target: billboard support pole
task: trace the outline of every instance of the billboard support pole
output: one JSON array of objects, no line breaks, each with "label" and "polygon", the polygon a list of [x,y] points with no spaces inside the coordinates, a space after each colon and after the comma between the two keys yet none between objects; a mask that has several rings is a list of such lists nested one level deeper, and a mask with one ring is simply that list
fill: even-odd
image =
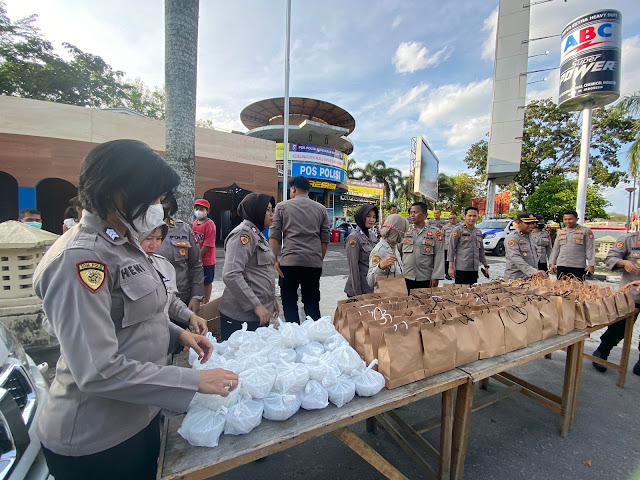
[{"label": "billboard support pole", "polygon": [[489,218],[494,216],[495,206],[495,181],[491,179],[487,181],[487,194],[486,207],[485,218]]},{"label": "billboard support pole", "polygon": [[578,214],[578,219],[584,223],[586,219],[585,215],[586,211],[587,185],[588,180],[589,158],[591,138],[591,128],[592,124],[591,115],[593,103],[585,103],[582,113],[582,129],[578,185],[576,210]]},{"label": "billboard support pole", "polygon": [[283,176],[283,192],[282,199],[287,201],[288,183],[289,159],[288,131],[289,129],[289,85],[290,63],[290,35],[291,13],[291,0],[287,0],[286,5],[286,29],[285,52],[285,85],[284,108],[284,135]]}]

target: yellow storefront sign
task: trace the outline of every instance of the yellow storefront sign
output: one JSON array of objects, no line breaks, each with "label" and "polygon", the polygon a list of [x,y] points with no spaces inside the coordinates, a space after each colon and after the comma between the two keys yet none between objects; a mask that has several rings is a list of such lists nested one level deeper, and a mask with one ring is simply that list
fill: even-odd
[{"label": "yellow storefront sign", "polygon": [[312,187],[332,190],[336,188],[336,184],[335,183],[319,181],[315,180],[309,180],[309,182]]}]

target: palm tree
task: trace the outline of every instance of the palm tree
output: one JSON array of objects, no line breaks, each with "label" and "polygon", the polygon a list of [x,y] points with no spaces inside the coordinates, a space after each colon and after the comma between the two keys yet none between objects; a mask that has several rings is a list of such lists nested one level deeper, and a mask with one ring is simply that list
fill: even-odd
[{"label": "palm tree", "polygon": [[440,202],[446,203],[448,207],[451,207],[452,200],[456,193],[455,182],[454,178],[447,175],[443,173],[439,173],[438,178],[438,198]]},{"label": "palm tree", "polygon": [[403,211],[408,211],[409,205],[417,201],[422,200],[420,196],[414,193],[414,176],[406,176],[401,178],[397,185],[397,187],[394,193],[394,196],[397,202],[402,202]]},{"label": "palm tree", "polygon": [[199,0],[165,0],[165,68],[166,114],[165,128],[166,138],[166,160],[179,174],[181,181],[178,191],[178,218],[190,223],[195,191],[195,140],[198,30]]},{"label": "palm tree", "polygon": [[357,162],[354,158],[350,158],[348,159],[347,170],[347,178],[356,179],[360,179],[363,170],[362,168],[357,166]]},{"label": "palm tree", "polygon": [[629,169],[635,179],[640,173],[640,92],[635,92],[635,93],[627,95],[613,108],[613,112],[620,114],[629,114],[636,117],[633,123],[633,134],[635,139],[628,151]]},{"label": "palm tree", "polygon": [[390,199],[391,194],[395,192],[397,183],[402,180],[402,173],[397,169],[391,167],[387,167],[383,160],[377,160],[373,162],[367,163],[363,169],[360,178],[362,180],[383,183],[385,188],[385,199]]}]

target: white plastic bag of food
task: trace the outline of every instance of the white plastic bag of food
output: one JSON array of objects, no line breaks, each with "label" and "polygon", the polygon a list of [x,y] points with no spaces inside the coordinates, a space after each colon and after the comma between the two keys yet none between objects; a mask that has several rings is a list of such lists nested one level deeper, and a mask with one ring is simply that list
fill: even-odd
[{"label": "white plastic bag of food", "polygon": [[310,380],[314,380],[320,382],[324,379],[327,373],[328,366],[324,363],[321,362],[319,357],[311,356],[304,353],[300,361],[305,365],[306,365],[309,371],[309,376]]},{"label": "white plastic bag of food", "polygon": [[296,361],[301,363],[302,356],[306,354],[311,356],[320,357],[325,351],[323,345],[318,342],[314,341],[296,349]]},{"label": "white plastic bag of food", "polygon": [[300,327],[306,330],[312,325],[315,323],[313,319],[309,316],[306,316],[306,318],[300,325]]},{"label": "white plastic bag of food", "polygon": [[237,435],[249,433],[253,429],[261,423],[263,412],[263,401],[248,399],[237,403],[229,408],[226,414],[226,423],[224,429],[224,434],[233,435]]},{"label": "white plastic bag of food", "polygon": [[382,374],[372,369],[376,365],[378,364],[378,360],[374,359],[364,372],[353,377],[356,389],[356,393],[360,396],[365,397],[373,396],[380,392],[385,385],[385,380]]},{"label": "white plastic bag of food", "polygon": [[340,334],[336,332],[325,340],[323,344],[324,348],[328,352],[334,351],[336,348],[349,345],[348,341]]},{"label": "white plastic bag of food", "polygon": [[320,409],[326,408],[329,403],[327,389],[321,385],[318,381],[310,380],[304,388],[298,393],[302,408],[307,410]]},{"label": "white plastic bag of food", "polygon": [[261,366],[249,369],[242,372],[239,376],[242,389],[249,394],[252,398],[259,399],[265,398],[272,390],[276,377],[276,369],[274,364],[268,363]]},{"label": "white plastic bag of food", "polygon": [[251,355],[237,355],[237,360],[240,370],[239,374],[246,370],[262,366],[269,363],[267,357],[256,354]]},{"label": "white plastic bag of food", "polygon": [[225,397],[214,394],[195,393],[190,405],[190,409],[196,405],[212,410],[216,411],[223,407],[229,407],[238,401],[241,388],[241,382],[239,382],[238,386],[229,392],[229,396]]},{"label": "white plastic bag of food", "polygon": [[[240,343],[238,348],[238,352],[244,355],[256,354],[268,346],[266,340],[256,335],[249,338],[246,342]],[[238,355],[238,353],[235,354]]]},{"label": "white plastic bag of food", "polygon": [[279,329],[283,343],[286,348],[297,348],[307,344],[309,341],[306,334],[306,330],[296,323],[288,322],[284,322],[279,319],[280,324]]},{"label": "white plastic bag of food", "polygon": [[[202,364],[198,359],[196,355],[196,357],[192,364],[193,369],[200,370],[208,370],[218,368],[225,368],[227,360],[224,356],[219,355],[214,352],[206,363]],[[190,356],[192,351],[194,349],[190,349]]]},{"label": "white plastic bag of food", "polygon": [[295,349],[289,348],[273,348],[268,354],[268,361],[277,364],[282,362],[289,363],[295,363],[297,355]]},{"label": "white plastic bag of food", "polygon": [[326,373],[324,377],[321,381],[322,386],[326,388],[335,385],[338,380],[338,378],[341,374],[339,369],[334,365],[324,363],[327,368]]},{"label": "white plastic bag of food", "polygon": [[181,436],[193,446],[216,447],[218,444],[219,438],[225,427],[227,408],[222,408],[216,411],[195,405],[187,413],[178,432]]},{"label": "white plastic bag of food", "polygon": [[340,375],[338,378],[336,383],[328,388],[329,400],[339,408],[351,401],[355,395],[355,384],[352,378],[346,375]]},{"label": "white plastic bag of food", "polygon": [[248,324],[244,322],[241,329],[232,333],[229,338],[226,342],[228,346],[236,350],[243,344],[249,342],[258,335],[254,332],[247,330]]},{"label": "white plastic bag of food", "polygon": [[263,401],[264,407],[263,414],[264,418],[274,421],[283,421],[288,419],[298,411],[300,407],[300,400],[297,394],[283,394],[275,392],[271,392]]},{"label": "white plastic bag of food", "polygon": [[314,322],[314,324],[309,326],[307,330],[307,336],[310,341],[316,341],[321,343],[325,342],[328,338],[337,333],[330,316],[321,317],[321,318]]},{"label": "white plastic bag of food", "polygon": [[335,349],[332,354],[335,364],[343,374],[352,375],[354,371],[363,371],[366,367],[366,365],[357,352],[350,346],[343,346]]},{"label": "white plastic bag of food", "polygon": [[283,363],[276,365],[276,378],[272,390],[276,392],[285,393],[297,393],[306,385],[309,380],[309,372],[307,366],[303,364],[293,363]]}]

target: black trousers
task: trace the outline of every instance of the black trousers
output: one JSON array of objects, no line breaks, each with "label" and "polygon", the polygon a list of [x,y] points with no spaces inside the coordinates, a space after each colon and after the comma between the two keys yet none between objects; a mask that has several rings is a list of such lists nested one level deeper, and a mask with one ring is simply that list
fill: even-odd
[{"label": "black trousers", "polygon": [[405,282],[407,286],[407,288],[409,292],[413,289],[431,288],[431,280],[420,281],[410,280],[405,278]]},{"label": "black trousers", "polygon": [[557,266],[557,273],[556,273],[558,280],[564,276],[575,276],[579,280],[584,281],[586,273],[586,269],[582,268],[577,268],[561,266]]},{"label": "black trousers", "polygon": [[[624,338],[624,334],[626,323],[626,318],[625,320],[617,322],[609,326],[600,339],[601,343],[597,350],[604,354],[604,356],[608,356],[613,348]],[[640,305],[636,304],[636,309],[640,307]],[[640,344],[639,349],[640,351]]]},{"label": "black trousers", "polygon": [[444,255],[444,264],[445,270],[444,268],[445,276],[448,275],[448,262],[449,264],[448,257],[449,257],[448,253],[448,249],[446,249]]},{"label": "black trousers", "polygon": [[[223,341],[228,340],[231,334],[236,331],[241,330],[243,321],[236,320],[220,312],[221,328],[221,337]],[[248,325],[247,331],[255,331],[260,325],[260,321],[250,321],[246,322]]]},{"label": "black trousers", "polygon": [[[548,269],[548,264],[546,263],[539,262],[538,265],[538,270],[545,271],[545,273]],[[557,267],[560,268],[562,267]]]},{"label": "black trousers", "polygon": [[49,450],[43,446],[42,448],[50,473],[58,480],[84,480],[88,479],[103,480],[152,480],[156,479],[157,464],[160,447],[160,415],[157,415],[146,428],[127,440],[109,449],[94,454],[76,457],[59,455]]},{"label": "black trousers", "polygon": [[471,285],[477,283],[479,276],[478,271],[464,271],[456,270],[455,275],[456,273],[455,280],[455,284],[460,284]]},{"label": "black trousers", "polygon": [[320,298],[320,280],[322,268],[295,266],[280,266],[284,276],[281,283],[281,297],[284,314],[286,321],[300,323],[298,311],[298,296],[297,291],[299,286],[301,288],[302,298],[305,314],[316,320],[320,318],[320,310],[319,306]]}]

